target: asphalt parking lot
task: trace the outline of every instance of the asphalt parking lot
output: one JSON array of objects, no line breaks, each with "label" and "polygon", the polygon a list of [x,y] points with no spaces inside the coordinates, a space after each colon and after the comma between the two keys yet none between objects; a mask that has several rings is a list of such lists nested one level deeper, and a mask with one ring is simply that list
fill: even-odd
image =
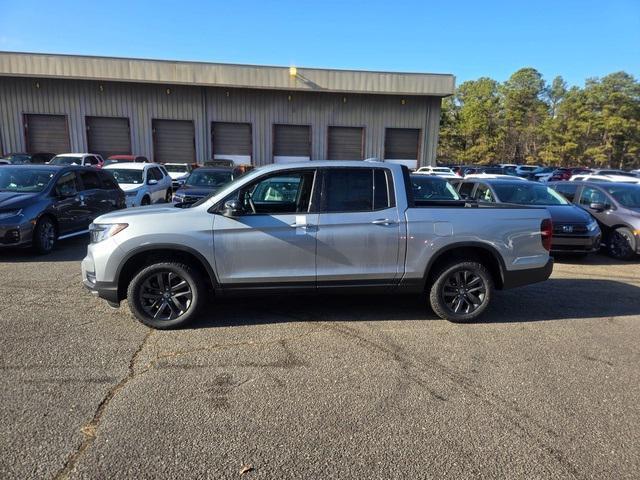
[{"label": "asphalt parking lot", "polygon": [[2,388],[0,402],[0,478],[405,478],[639,478],[640,467],[640,261],[621,263],[600,255],[580,260],[560,260],[548,282],[498,294],[482,323],[458,325],[438,319],[418,297],[289,297],[232,299],[211,303],[206,314],[191,328],[177,331],[152,331],[137,323],[124,308],[114,311],[82,289],[78,267],[85,250],[85,239],[61,242],[53,256],[38,257],[22,251],[0,252],[0,344]]}]

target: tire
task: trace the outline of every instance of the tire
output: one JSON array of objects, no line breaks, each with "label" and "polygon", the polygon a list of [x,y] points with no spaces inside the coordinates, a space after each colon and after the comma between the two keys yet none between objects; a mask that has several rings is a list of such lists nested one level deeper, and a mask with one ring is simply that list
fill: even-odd
[{"label": "tire", "polygon": [[55,224],[50,217],[45,216],[38,221],[33,231],[32,247],[35,252],[39,254],[47,254],[52,252],[55,247],[57,240],[57,229]]},{"label": "tire", "polygon": [[[153,264],[144,268],[135,275],[128,286],[127,297],[130,309],[134,315],[141,323],[156,329],[169,329],[181,327],[192,321],[197,315],[201,305],[205,303],[206,295],[206,290],[204,282],[201,276],[197,271],[187,264],[174,262],[164,262]],[[170,296],[171,291],[166,290],[167,285],[172,285],[174,296]]]},{"label": "tire", "polygon": [[481,263],[470,261],[455,261],[445,266],[436,273],[429,295],[430,304],[434,312],[441,318],[454,322],[471,322],[480,316],[488,306],[492,298],[494,287],[492,276],[486,267]]},{"label": "tire", "polygon": [[171,189],[167,189],[165,196],[165,203],[171,203],[172,201],[172,191]]},{"label": "tire", "polygon": [[622,260],[631,260],[635,255],[637,246],[635,237],[632,231],[624,226],[610,232],[607,241],[607,251],[611,257]]},{"label": "tire", "polygon": [[147,196],[145,196],[141,201],[141,206],[146,206],[150,205],[150,198]]}]

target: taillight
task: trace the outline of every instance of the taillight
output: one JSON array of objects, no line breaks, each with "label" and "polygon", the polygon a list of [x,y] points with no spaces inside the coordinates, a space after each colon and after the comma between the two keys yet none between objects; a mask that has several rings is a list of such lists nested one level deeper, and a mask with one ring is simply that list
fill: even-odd
[{"label": "taillight", "polygon": [[543,247],[548,251],[550,251],[552,242],[553,230],[553,223],[551,219],[544,219],[541,223],[541,239]]}]

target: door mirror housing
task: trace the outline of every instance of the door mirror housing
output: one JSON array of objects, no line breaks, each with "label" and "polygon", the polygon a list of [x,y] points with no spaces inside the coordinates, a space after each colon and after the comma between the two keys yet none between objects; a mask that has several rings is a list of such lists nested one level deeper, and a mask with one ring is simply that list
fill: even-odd
[{"label": "door mirror housing", "polygon": [[594,202],[589,205],[589,208],[598,212],[601,212],[607,209],[605,204],[598,202]]},{"label": "door mirror housing", "polygon": [[238,200],[232,199],[225,202],[222,212],[223,215],[229,217],[236,217],[242,215],[244,212],[242,205]]},{"label": "door mirror housing", "polygon": [[147,182],[148,185],[156,185],[158,184],[158,180],[154,179],[149,179]]}]

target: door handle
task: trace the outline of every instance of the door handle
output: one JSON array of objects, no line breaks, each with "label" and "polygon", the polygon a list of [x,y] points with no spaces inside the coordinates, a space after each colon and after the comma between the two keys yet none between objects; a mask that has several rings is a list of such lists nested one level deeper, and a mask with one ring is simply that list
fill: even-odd
[{"label": "door handle", "polygon": [[377,225],[386,225],[384,226],[393,225],[397,223],[397,222],[384,218],[386,219],[379,219],[371,221],[372,224]]},{"label": "door handle", "polygon": [[305,229],[314,227],[314,225],[308,224],[300,224],[293,222],[295,223],[290,224],[289,226],[292,228],[303,228]]}]

